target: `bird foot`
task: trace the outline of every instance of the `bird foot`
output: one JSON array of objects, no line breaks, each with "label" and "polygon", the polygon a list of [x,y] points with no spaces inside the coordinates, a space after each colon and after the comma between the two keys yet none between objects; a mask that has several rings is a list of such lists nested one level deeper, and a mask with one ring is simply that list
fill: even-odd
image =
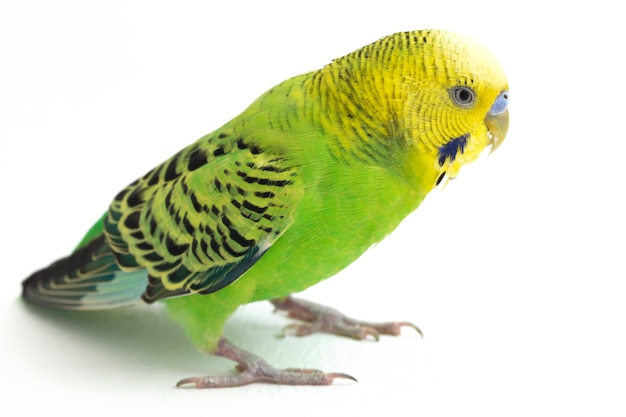
[{"label": "bird foot", "polygon": [[319,332],[335,334],[360,340],[364,340],[370,337],[375,340],[379,340],[380,335],[391,335],[396,336],[400,334],[403,327],[410,327],[422,336],[421,330],[415,325],[409,322],[394,322],[374,323],[355,320],[344,315],[335,309],[297,298],[289,296],[284,298],[271,300],[276,309],[287,312],[288,317],[307,322],[303,324],[293,323],[284,328],[283,335],[291,334],[297,336],[303,336]]},{"label": "bird foot", "polygon": [[341,373],[325,373],[321,371],[310,369],[301,369],[291,368],[282,370],[274,368],[261,358],[247,351],[237,347],[222,337],[218,344],[217,350],[211,354],[233,360],[239,364],[235,367],[240,373],[235,375],[227,376],[210,376],[185,378],[179,381],[176,386],[180,387],[193,385],[197,388],[218,388],[242,386],[258,382],[264,382],[285,385],[331,385],[335,379],[340,378],[356,381],[352,376]]}]

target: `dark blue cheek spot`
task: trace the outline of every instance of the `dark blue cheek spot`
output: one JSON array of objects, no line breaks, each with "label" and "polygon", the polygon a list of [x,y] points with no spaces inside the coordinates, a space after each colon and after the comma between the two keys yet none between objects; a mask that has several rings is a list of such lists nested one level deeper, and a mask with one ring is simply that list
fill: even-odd
[{"label": "dark blue cheek spot", "polygon": [[439,165],[443,166],[447,158],[451,163],[455,160],[458,153],[463,153],[469,137],[469,134],[466,134],[451,140],[445,144],[439,147],[438,158]]}]

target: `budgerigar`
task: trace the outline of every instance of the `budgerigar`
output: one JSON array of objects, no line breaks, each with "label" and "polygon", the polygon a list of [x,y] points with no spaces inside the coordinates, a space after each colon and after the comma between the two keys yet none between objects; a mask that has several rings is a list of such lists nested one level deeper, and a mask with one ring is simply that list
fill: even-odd
[{"label": "budgerigar", "polygon": [[446,31],[423,30],[393,34],[334,61],[318,70],[291,78],[267,91],[234,119],[188,146],[122,190],[72,254],[33,274],[23,284],[23,298],[30,303],[56,309],[82,310],[107,309],[139,303],[165,302],[172,318],[183,326],[189,338],[201,350],[236,361],[239,372],[233,375],[184,378],[177,384],[204,387],[238,386],[254,382],[324,385],[349,375],[304,369],[280,370],[228,341],[223,334],[224,324],[241,304],[270,299],[277,308],[302,321],[291,328],[298,336],[322,330],[360,339],[381,334],[396,334],[410,323],[365,323],[345,318],[339,312],[290,296],[337,273],[397,227],[443,179],[456,177],[461,166],[474,160],[489,146],[493,152],[503,141],[508,127],[508,83],[501,67],[490,52],[470,38]]}]

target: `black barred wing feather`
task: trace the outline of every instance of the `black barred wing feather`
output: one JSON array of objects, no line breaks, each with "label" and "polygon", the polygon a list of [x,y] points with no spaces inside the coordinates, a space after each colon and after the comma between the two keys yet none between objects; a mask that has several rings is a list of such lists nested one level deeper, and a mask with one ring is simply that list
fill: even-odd
[{"label": "black barred wing feather", "polygon": [[141,270],[126,272],[120,270],[114,256],[106,242],[104,236],[100,235],[85,246],[78,249],[70,256],[57,261],[48,267],[36,272],[23,282],[23,297],[27,302],[50,308],[76,310],[90,310],[119,307],[133,304],[139,301],[146,288],[147,282],[145,271]]},{"label": "black barred wing feather", "polygon": [[118,194],[111,206],[105,222],[105,232],[118,262],[125,269],[147,268],[148,274],[148,288],[142,298],[149,302],[168,297],[191,293],[211,293],[229,285],[256,262],[293,220],[293,212],[302,194],[294,167],[279,154],[268,152],[242,138],[231,139],[226,133],[204,138],[182,151],[129,186]]}]

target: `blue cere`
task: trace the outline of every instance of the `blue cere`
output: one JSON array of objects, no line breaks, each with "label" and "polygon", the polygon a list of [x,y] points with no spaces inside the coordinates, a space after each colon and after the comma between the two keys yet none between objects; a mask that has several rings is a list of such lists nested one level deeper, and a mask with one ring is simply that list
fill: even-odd
[{"label": "blue cere", "polygon": [[495,116],[501,114],[505,112],[508,106],[509,99],[509,95],[508,91],[504,91],[497,97],[489,111],[488,115]]}]

